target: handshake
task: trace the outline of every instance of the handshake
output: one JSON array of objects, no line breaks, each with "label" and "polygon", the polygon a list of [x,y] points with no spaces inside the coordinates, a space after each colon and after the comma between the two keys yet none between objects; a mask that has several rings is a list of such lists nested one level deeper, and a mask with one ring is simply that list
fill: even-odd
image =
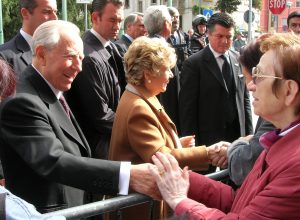
[{"label": "handshake", "polygon": [[227,150],[231,143],[223,141],[222,141],[207,147],[208,157],[211,164],[218,167],[222,168],[226,168],[228,164],[227,155]]}]

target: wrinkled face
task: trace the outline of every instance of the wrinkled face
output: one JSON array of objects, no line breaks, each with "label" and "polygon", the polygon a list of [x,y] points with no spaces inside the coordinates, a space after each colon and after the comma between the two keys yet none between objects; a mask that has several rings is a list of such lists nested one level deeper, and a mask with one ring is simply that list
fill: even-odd
[{"label": "wrinkled face", "polygon": [[29,30],[30,28],[29,34],[33,35],[33,33],[38,26],[43,23],[49,20],[56,20],[57,18],[57,7],[56,0],[36,0],[38,6],[35,8],[31,14],[27,9],[23,8],[21,11],[23,19],[26,20]]},{"label": "wrinkled face", "polygon": [[208,34],[209,42],[212,48],[217,52],[222,54],[226,52],[230,48],[232,44],[232,40],[234,32],[234,29],[232,28],[226,28],[218,24],[216,24],[213,31],[212,32],[208,31]]},{"label": "wrinkled face", "polygon": [[83,45],[82,41],[79,36],[65,36],[64,34],[59,42],[55,47],[49,50],[49,49],[44,48],[44,63],[42,73],[46,79],[52,86],[60,91],[66,91],[71,88],[71,84],[75,78],[82,68],[82,60],[84,56],[83,53]]},{"label": "wrinkled face", "polygon": [[285,107],[284,100],[284,96],[282,95],[280,89],[277,93],[277,98],[272,91],[272,86],[275,80],[281,80],[273,78],[275,77],[274,63],[276,59],[275,53],[273,50],[269,50],[262,56],[259,63],[257,67],[259,74],[268,77],[257,77],[255,81],[255,85],[252,80],[248,85],[248,87],[253,93],[253,99],[254,97],[253,105],[255,114],[256,114],[272,122],[274,118],[278,117],[281,113]]},{"label": "wrinkled face", "polygon": [[171,70],[169,68],[163,67],[161,67],[158,76],[147,75],[149,76],[144,78],[146,78],[145,82],[145,86],[151,94],[156,95],[166,91],[170,78],[173,78],[173,74]]},{"label": "wrinkled face", "polygon": [[134,39],[135,39],[141,36],[144,36],[146,34],[146,30],[143,23],[143,17],[139,16],[138,15],[136,22],[132,24],[131,23],[128,27],[129,29],[128,31],[133,34],[130,34],[130,36]]},{"label": "wrinkled face", "polygon": [[119,33],[121,21],[122,21],[124,17],[123,12],[123,7],[115,5],[111,3],[108,3],[105,7],[101,15],[99,12],[93,12],[92,17],[93,23],[93,27],[97,33],[98,32],[104,39],[108,40],[115,39]]},{"label": "wrinkled face", "polygon": [[293,17],[295,18],[291,18],[289,21],[289,31],[293,31],[295,34],[300,35],[300,17]]}]

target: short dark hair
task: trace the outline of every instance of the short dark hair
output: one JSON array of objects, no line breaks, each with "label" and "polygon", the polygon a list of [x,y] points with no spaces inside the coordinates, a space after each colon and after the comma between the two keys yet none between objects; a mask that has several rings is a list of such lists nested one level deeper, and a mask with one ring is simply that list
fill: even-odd
[{"label": "short dark hair", "polygon": [[261,50],[260,49],[261,42],[267,38],[271,36],[271,34],[264,34],[258,37],[258,38],[251,41],[246,45],[241,48],[240,53],[239,60],[242,66],[245,68],[252,74],[252,68],[257,66],[258,62],[259,64],[260,59],[263,54]]},{"label": "short dark hair", "polygon": [[289,21],[290,23],[290,19],[297,17],[299,17],[300,19],[300,12],[296,11],[291,13],[290,13],[287,19],[287,24],[289,28],[290,24]]},{"label": "short dark hair", "polygon": [[12,68],[4,60],[0,59],[0,97],[2,100],[14,94],[15,93],[16,83],[16,76]]},{"label": "short dark hair", "polygon": [[123,1],[121,0],[93,0],[91,9],[91,13],[96,12],[98,12],[100,16],[101,15],[104,9],[107,4],[112,3],[114,5],[119,6],[123,6]]},{"label": "short dark hair", "polygon": [[35,0],[20,0],[19,3],[20,9],[25,8],[31,13],[33,13],[33,11],[38,5],[37,1]]},{"label": "short dark hair", "polygon": [[212,33],[216,24],[220,25],[226,28],[234,28],[235,24],[234,20],[233,19],[229,14],[221,12],[220,12],[212,15],[208,21],[207,26],[208,30]]}]

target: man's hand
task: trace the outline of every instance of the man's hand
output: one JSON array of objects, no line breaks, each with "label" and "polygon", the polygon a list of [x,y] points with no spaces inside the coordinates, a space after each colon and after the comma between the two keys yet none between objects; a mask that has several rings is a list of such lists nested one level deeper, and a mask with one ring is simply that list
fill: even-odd
[{"label": "man's hand", "polygon": [[131,189],[135,191],[149,196],[155,199],[160,200],[162,199],[161,195],[154,179],[149,170],[149,167],[154,167],[155,169],[155,165],[149,163],[145,163],[143,164],[135,165],[131,165],[130,176],[130,182],[129,184]]},{"label": "man's hand", "polygon": [[227,158],[227,149],[230,144],[231,143],[227,142],[222,141],[212,145],[207,148],[208,152],[208,156],[210,161],[212,165],[223,168],[227,167],[228,163]]}]

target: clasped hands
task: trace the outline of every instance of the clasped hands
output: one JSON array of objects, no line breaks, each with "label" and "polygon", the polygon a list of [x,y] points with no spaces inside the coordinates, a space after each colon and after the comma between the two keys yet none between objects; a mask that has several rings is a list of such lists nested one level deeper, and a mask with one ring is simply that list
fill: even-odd
[{"label": "clasped hands", "polygon": [[207,147],[208,155],[209,160],[211,164],[218,167],[223,168],[227,167],[228,163],[227,156],[227,150],[230,144],[229,142],[222,141]]}]

